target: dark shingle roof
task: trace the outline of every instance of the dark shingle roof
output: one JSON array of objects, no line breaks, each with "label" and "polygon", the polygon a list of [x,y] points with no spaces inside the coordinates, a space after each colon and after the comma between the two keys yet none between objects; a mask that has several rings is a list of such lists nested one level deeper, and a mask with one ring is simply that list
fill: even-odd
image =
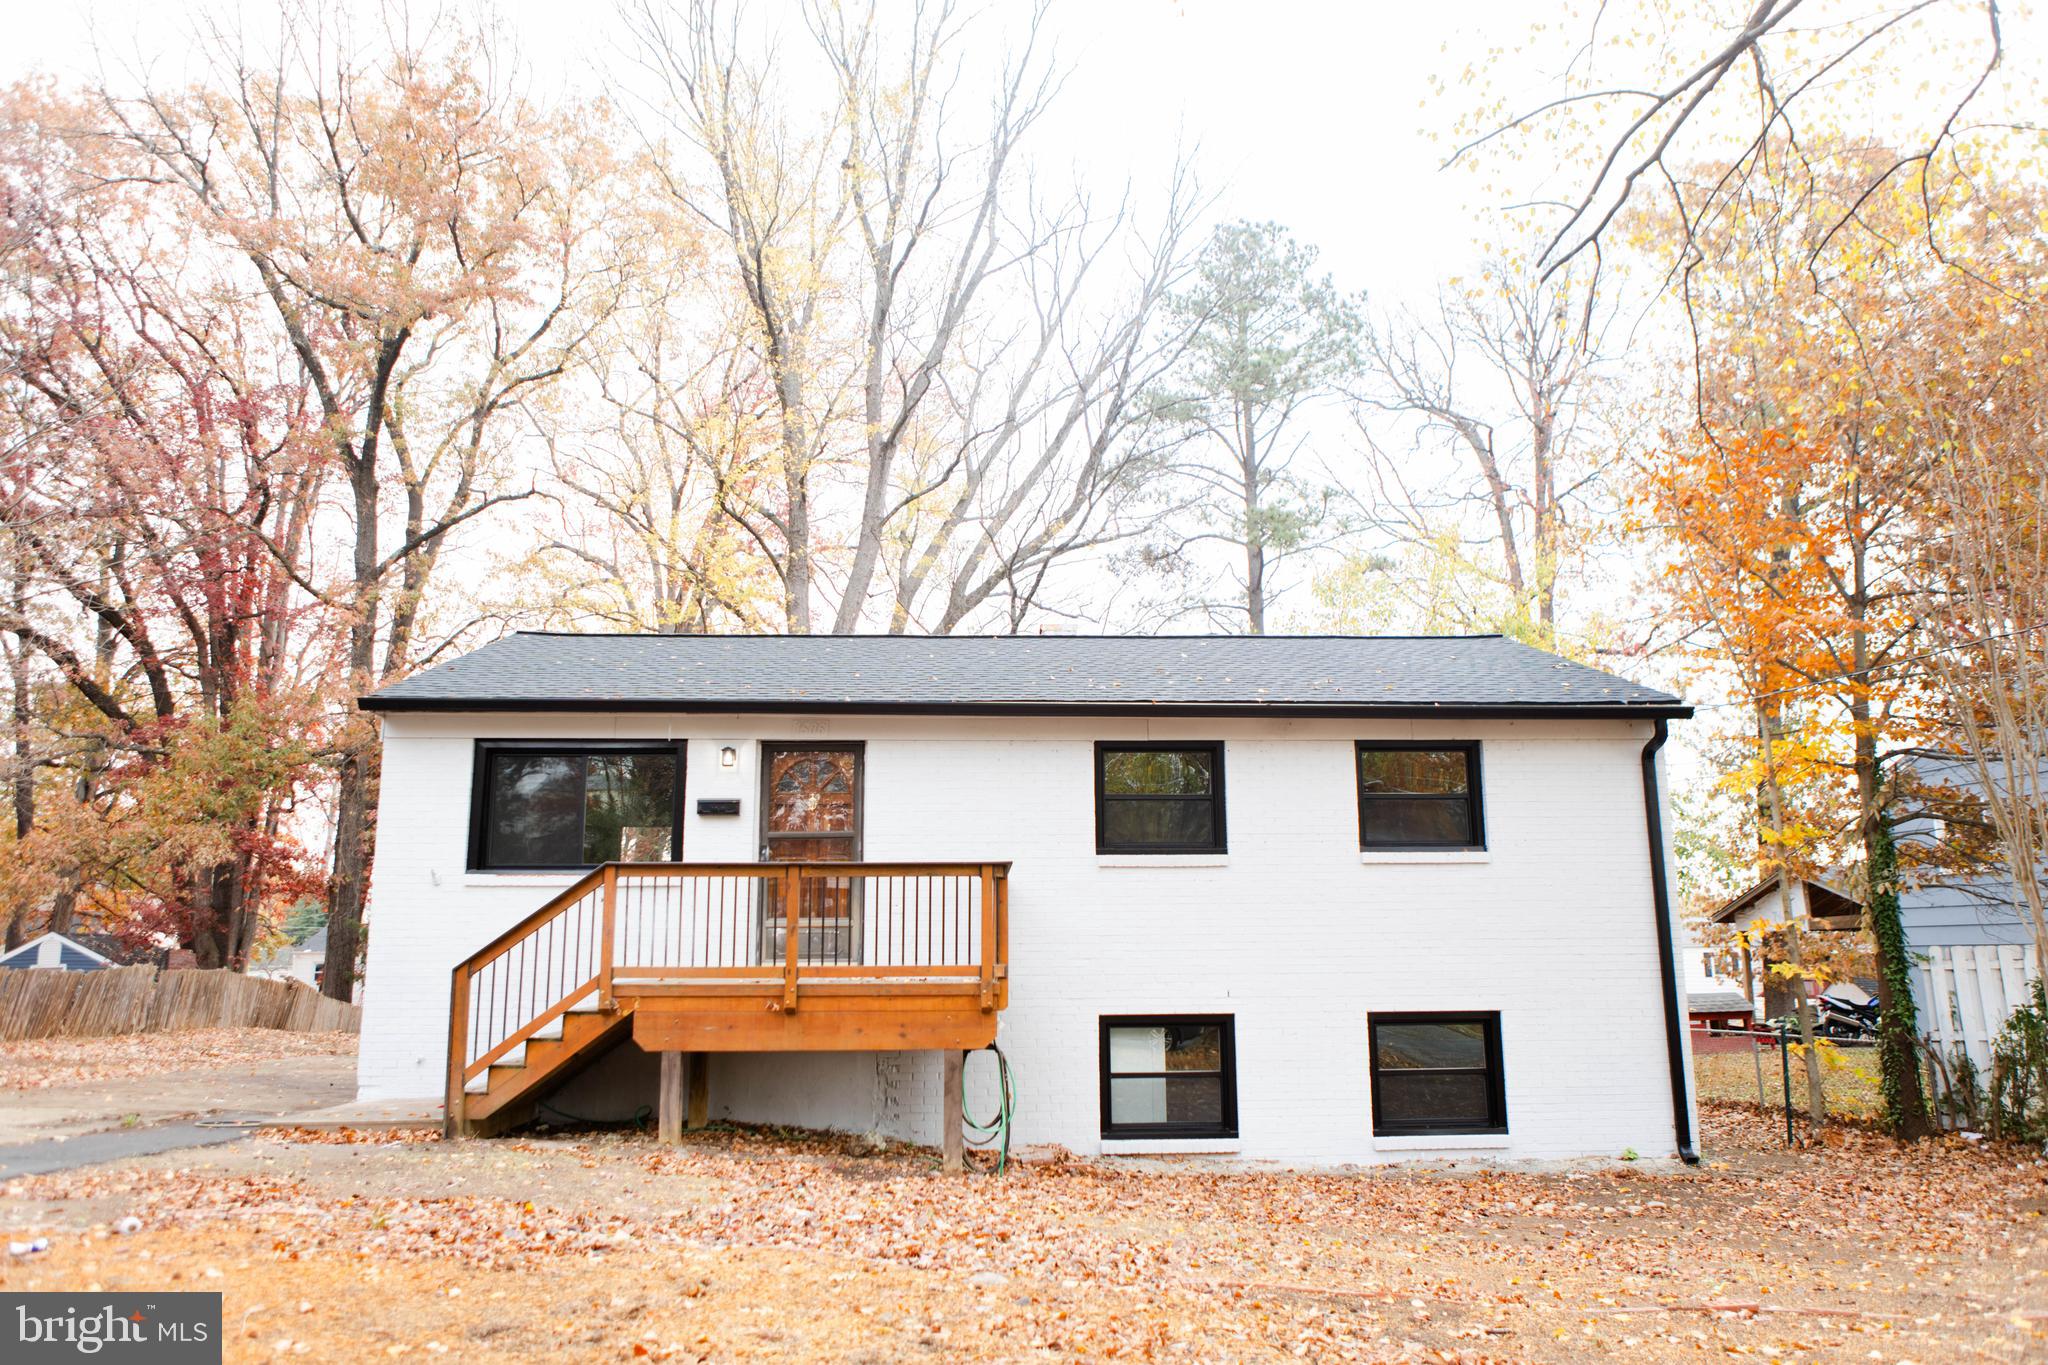
[{"label": "dark shingle roof", "polygon": [[1498,636],[1443,637],[1155,636],[724,636],[519,633],[444,663],[363,698],[369,710],[562,710],[1099,712],[1482,713],[1689,715],[1690,709],[1670,695]]},{"label": "dark shingle roof", "polygon": [[1721,1013],[1752,1012],[1754,1007],[1751,1001],[1739,992],[1729,990],[1689,991],[1687,998],[1689,1013]]}]

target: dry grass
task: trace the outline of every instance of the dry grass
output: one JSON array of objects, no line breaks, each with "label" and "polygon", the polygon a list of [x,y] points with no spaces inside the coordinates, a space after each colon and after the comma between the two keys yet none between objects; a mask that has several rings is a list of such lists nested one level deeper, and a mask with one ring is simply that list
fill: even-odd
[{"label": "dry grass", "polygon": [[[1760,1048],[1754,1060],[1748,1051],[1695,1055],[1694,1062],[1695,1081],[1700,1099],[1755,1105],[1759,1103],[1757,1073],[1759,1060],[1763,1075],[1763,1107],[1781,1115],[1783,1107],[1783,1082],[1779,1054],[1775,1048]],[[1838,1117],[1864,1119],[1877,1117],[1882,1105],[1874,1048],[1821,1047],[1824,1086],[1829,1114]],[[1791,1059],[1792,1104],[1796,1112],[1806,1112],[1806,1085],[1803,1060],[1795,1049]]]},{"label": "dry grass", "polygon": [[[0,1201],[0,1223],[53,1229],[51,1253],[0,1269],[0,1289],[218,1287],[225,1296],[229,1359],[586,1359],[959,1360],[1694,1360],[1731,1353],[1801,1359],[2031,1360],[2048,1355],[2048,1170],[2030,1154],[1945,1143],[1905,1149],[1861,1131],[1831,1131],[1825,1145],[1788,1153],[1756,1111],[1711,1105],[1705,1117],[1708,1165],[1684,1173],[1620,1166],[1551,1172],[1405,1171],[1316,1175],[1228,1172],[1190,1162],[1162,1172],[1068,1160],[1024,1164],[1003,1177],[942,1178],[918,1148],[871,1154],[852,1143],[795,1134],[713,1131],[671,1150],[640,1136],[592,1135],[559,1140],[302,1142],[275,1137],[99,1171],[16,1181]],[[110,1237],[107,1225],[133,1211],[147,1223],[134,1237]]]}]

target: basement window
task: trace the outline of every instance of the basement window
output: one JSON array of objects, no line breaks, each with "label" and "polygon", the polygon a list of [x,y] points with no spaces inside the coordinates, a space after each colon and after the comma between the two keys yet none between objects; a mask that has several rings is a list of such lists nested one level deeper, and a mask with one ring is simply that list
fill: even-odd
[{"label": "basement window", "polygon": [[1372,1014],[1368,1020],[1374,1132],[1378,1135],[1495,1134],[1507,1132],[1498,1012],[1459,1014],[1442,1013]]},{"label": "basement window", "polygon": [[1485,847],[1479,785],[1479,744],[1359,743],[1357,747],[1360,845],[1364,851],[1481,850]]},{"label": "basement window", "polygon": [[667,862],[680,855],[684,744],[618,744],[500,741],[478,742],[473,785],[469,869],[484,871],[580,870],[608,862]]},{"label": "basement window", "polygon": [[1223,792],[1223,745],[1219,743],[1097,743],[1095,752],[1097,853],[1219,854],[1226,852]]},{"label": "basement window", "polygon": [[1105,1138],[1236,1138],[1237,1128],[1233,1018],[1226,1016],[1102,1017],[1100,1062],[1102,1134]]}]

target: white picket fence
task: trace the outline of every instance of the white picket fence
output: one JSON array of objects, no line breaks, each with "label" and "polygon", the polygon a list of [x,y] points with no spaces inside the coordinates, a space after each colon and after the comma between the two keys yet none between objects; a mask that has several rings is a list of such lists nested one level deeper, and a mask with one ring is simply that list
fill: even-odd
[{"label": "white picket fence", "polygon": [[1936,1042],[1945,1058],[1960,1044],[1981,1072],[1990,1067],[1992,1042],[2013,1010],[2028,1000],[2028,980],[2039,975],[2039,964],[2034,946],[2002,945],[1968,945],[1927,948],[1922,965],[1921,1031]]}]

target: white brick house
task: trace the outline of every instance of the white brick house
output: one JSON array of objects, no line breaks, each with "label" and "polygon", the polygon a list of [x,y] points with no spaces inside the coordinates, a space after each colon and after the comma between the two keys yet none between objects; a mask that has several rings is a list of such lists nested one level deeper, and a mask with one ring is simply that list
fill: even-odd
[{"label": "white brick house", "polygon": [[[1015,1076],[1014,1141],[1094,1152],[1189,1150],[1325,1165],[1457,1152],[1496,1159],[1692,1154],[1692,1112],[1657,754],[1678,699],[1499,638],[720,637],[527,635],[493,644],[365,699],[384,724],[384,756],[360,1070],[362,1099],[455,1095],[464,1117],[497,1127],[546,1104],[577,1115],[627,1114],[657,1098],[655,1052],[693,1053],[692,1104],[714,1117],[822,1126],[937,1142],[946,1126],[948,1059],[994,1035]],[[965,1104],[978,1115],[993,1110],[993,1059],[968,1056]],[[467,1022],[451,1046],[451,999]],[[659,1085],[679,1094],[680,1059]]]}]

